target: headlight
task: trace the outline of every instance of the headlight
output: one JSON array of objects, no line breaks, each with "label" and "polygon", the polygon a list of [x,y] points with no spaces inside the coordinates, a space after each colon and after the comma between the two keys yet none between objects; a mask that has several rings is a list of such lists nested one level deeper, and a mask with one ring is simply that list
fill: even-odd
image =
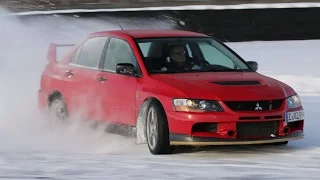
[{"label": "headlight", "polygon": [[219,112],[223,111],[223,109],[219,102],[212,100],[201,100],[183,99],[173,99],[173,103],[176,111],[193,112]]},{"label": "headlight", "polygon": [[293,95],[295,96],[291,96],[287,98],[286,99],[286,104],[287,108],[295,108],[300,107],[302,106],[301,101],[298,95]]}]

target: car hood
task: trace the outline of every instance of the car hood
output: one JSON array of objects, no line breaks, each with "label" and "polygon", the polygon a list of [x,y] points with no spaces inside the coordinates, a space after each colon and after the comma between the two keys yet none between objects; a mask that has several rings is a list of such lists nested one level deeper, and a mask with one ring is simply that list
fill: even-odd
[{"label": "car hood", "polygon": [[212,99],[228,101],[257,100],[261,100],[280,99],[285,98],[291,95],[295,94],[294,90],[287,85],[279,81],[255,72],[203,72],[199,73],[184,73],[166,74],[162,74],[150,75],[153,79],[161,82],[171,86],[180,90],[187,94],[190,98],[205,99]]}]

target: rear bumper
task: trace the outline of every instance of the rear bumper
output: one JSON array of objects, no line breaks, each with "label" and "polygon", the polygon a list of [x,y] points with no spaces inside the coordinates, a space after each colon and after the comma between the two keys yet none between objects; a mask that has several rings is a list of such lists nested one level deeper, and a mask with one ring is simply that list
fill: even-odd
[{"label": "rear bumper", "polygon": [[41,89],[39,89],[38,92],[38,108],[39,110],[43,110],[47,108],[48,104],[48,99],[49,93]]},{"label": "rear bumper", "polygon": [[260,144],[264,144],[282,142],[295,140],[302,139],[304,138],[304,134],[303,131],[298,131],[289,135],[265,138],[261,138],[239,139],[216,138],[206,137],[200,137],[177,134],[171,133],[170,136],[170,144],[173,145],[182,145],[199,146],[220,145],[241,145]]}]

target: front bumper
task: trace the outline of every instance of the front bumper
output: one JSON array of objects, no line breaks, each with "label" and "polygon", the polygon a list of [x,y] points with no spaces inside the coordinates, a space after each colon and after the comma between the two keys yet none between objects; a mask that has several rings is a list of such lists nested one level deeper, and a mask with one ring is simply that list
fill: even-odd
[{"label": "front bumper", "polygon": [[289,110],[285,109],[276,111],[242,112],[233,112],[203,113],[205,114],[197,113],[189,113],[166,111],[170,133],[170,145],[192,145],[196,146],[217,145],[234,145],[257,144],[264,144],[282,142],[296,140],[304,138],[304,119],[290,122],[286,122],[286,112],[303,110],[303,107]]},{"label": "front bumper", "polygon": [[228,139],[220,138],[200,137],[195,137],[186,135],[178,134],[170,134],[170,144],[175,146],[180,145],[199,146],[220,145],[242,145],[261,144],[265,144],[281,142],[296,140],[305,138],[304,137],[304,135],[303,131],[299,131],[286,136],[281,136],[265,138],[260,138],[240,139]]}]

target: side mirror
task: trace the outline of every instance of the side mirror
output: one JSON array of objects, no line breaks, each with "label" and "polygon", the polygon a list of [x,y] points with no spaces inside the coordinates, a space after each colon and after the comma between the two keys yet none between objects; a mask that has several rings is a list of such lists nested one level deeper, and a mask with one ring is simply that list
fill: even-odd
[{"label": "side mirror", "polygon": [[247,61],[247,64],[255,71],[259,70],[258,69],[258,63],[254,61]]},{"label": "side mirror", "polygon": [[135,70],[135,68],[133,64],[129,63],[119,63],[118,65],[117,63],[116,69],[116,73],[124,75],[137,77],[138,75]]}]

